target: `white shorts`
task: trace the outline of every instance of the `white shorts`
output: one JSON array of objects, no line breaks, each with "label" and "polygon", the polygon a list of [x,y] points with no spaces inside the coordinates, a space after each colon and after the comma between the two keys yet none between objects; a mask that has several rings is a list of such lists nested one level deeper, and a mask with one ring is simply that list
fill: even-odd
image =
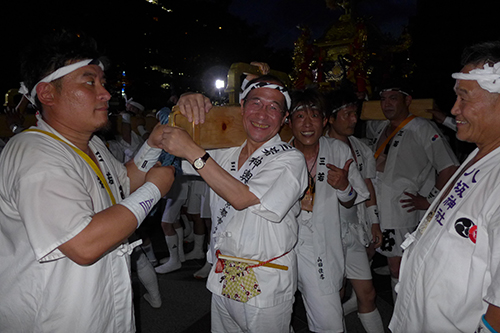
[{"label": "white shorts", "polygon": [[350,279],[361,280],[371,280],[372,278],[368,257],[365,246],[361,242],[355,230],[351,227],[349,227],[349,230],[344,237],[343,242],[345,245],[345,274],[346,278]]},{"label": "white shorts", "polygon": [[[313,247],[314,236],[311,229],[301,223],[299,226],[299,242],[296,248],[298,267],[298,289],[302,294],[308,320],[308,326],[310,331],[317,332],[344,332],[343,311],[339,292],[335,292],[331,294],[325,295],[320,289],[316,272],[317,265]],[[303,217],[304,211],[301,215]]]},{"label": "white shorts", "polygon": [[387,257],[403,257],[403,251],[400,245],[405,241],[407,233],[412,233],[416,227],[412,227],[410,228],[386,229],[382,229],[383,236],[382,245],[376,250],[381,254]]},{"label": "white shorts", "polygon": [[200,214],[201,217],[210,217],[210,212],[209,199],[204,197],[209,193],[208,186],[204,180],[200,179],[201,180],[193,180],[189,181],[189,188],[187,204],[187,214]]},{"label": "white shorts", "polygon": [[291,321],[294,299],[285,302],[272,307],[260,308],[256,307],[221,296],[212,294],[211,311],[211,331],[215,333],[238,333],[242,332],[257,333],[287,333],[292,332],[291,327]]},{"label": "white shorts", "polygon": [[162,217],[162,223],[173,223],[177,222],[180,218],[181,207],[185,204],[188,198],[188,182],[185,178],[181,176],[182,177],[176,177],[172,186],[166,197],[167,199],[164,211]]}]

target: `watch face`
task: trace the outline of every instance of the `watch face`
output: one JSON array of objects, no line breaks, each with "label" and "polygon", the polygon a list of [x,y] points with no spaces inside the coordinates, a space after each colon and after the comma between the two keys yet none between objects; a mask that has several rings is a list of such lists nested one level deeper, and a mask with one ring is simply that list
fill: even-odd
[{"label": "watch face", "polygon": [[201,158],[197,159],[196,159],[193,164],[194,164],[195,169],[199,169],[203,167],[205,163],[204,162]]}]

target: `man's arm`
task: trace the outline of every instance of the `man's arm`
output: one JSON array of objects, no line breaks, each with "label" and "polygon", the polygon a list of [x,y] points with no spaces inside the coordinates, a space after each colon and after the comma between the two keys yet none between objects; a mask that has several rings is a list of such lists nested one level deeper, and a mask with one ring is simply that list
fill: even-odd
[{"label": "man's arm", "polygon": [[438,190],[441,190],[458,168],[458,166],[453,165],[451,166],[446,168],[442,170],[438,173],[438,176],[436,181],[435,186]]},{"label": "man's arm", "polygon": [[[500,308],[491,304],[489,304],[486,313],[484,317],[487,323],[494,331],[493,331],[488,327],[484,324],[483,320],[481,319],[480,325],[476,331],[477,333],[481,332],[500,332]],[[482,328],[480,330],[479,327],[480,327]]]},{"label": "man's arm", "polygon": [[[270,70],[270,66],[266,63],[262,62],[252,62],[249,64],[258,67],[261,74],[261,75],[265,75],[268,74]],[[259,75],[256,75],[248,73],[244,73],[246,76],[245,80],[248,82],[259,77]]]},{"label": "man's arm", "polygon": [[[60,251],[73,261],[81,265],[90,265],[96,261],[109,250],[114,248],[131,235],[142,221],[138,221],[135,215],[129,209],[122,205],[118,204],[97,213],[93,216],[91,221],[81,232],[71,239],[58,247]],[[172,185],[174,178],[174,167],[157,167],[153,168],[147,173],[146,180],[156,185],[162,196],[166,194]]]},{"label": "man's arm", "polygon": [[353,159],[348,159],[342,169],[341,169],[332,164],[327,164],[328,171],[327,180],[328,184],[337,190],[338,190],[339,203],[343,206],[347,208],[352,207],[355,201],[356,197],[356,192],[352,187],[349,182],[348,177],[349,168],[353,161]]},{"label": "man's arm", "polygon": [[211,100],[202,94],[189,92],[181,95],[181,97],[178,102],[179,109],[182,114],[187,117],[189,122],[194,121],[195,124],[204,123],[205,119],[205,115],[212,107]]},{"label": "man's arm", "polygon": [[[400,200],[403,208],[409,208],[407,212],[411,212],[417,210],[426,210],[430,207],[430,203],[427,198],[424,197],[417,193],[416,195],[406,192],[403,193],[409,197],[409,199]],[[438,176],[434,187],[440,191],[451,177],[456,171],[458,167],[453,165],[441,170],[438,174]]]},{"label": "man's arm", "polygon": [[[382,230],[381,232],[378,216],[375,209],[375,211],[367,213],[375,215],[370,217],[371,226],[372,242],[376,248],[380,247],[383,237]],[[367,208],[369,207],[377,208],[377,202],[376,198],[375,189],[371,180],[368,178],[364,180],[370,194],[370,198],[364,202]]]},{"label": "man's arm", "polygon": [[[130,181],[130,191],[131,193],[141,186],[145,183],[146,172],[142,171],[137,167],[137,163],[142,163],[137,161],[137,157],[129,161],[125,164],[127,171],[127,175]],[[157,150],[158,157],[161,151],[162,146],[161,141],[162,143],[163,127],[168,125],[162,125],[158,123],[154,128],[152,132],[149,136],[145,144],[151,148]]]},{"label": "man's arm", "polygon": [[117,246],[134,232],[137,227],[137,220],[134,214],[124,206],[119,205],[115,205],[94,215],[91,222],[77,235],[65,243],[58,247],[61,252],[74,262],[80,265],[88,265],[92,264],[96,261],[107,251]]},{"label": "man's arm", "polygon": [[[241,210],[253,205],[260,203],[260,200],[250,191],[248,186],[242,183],[236,179],[216,163],[213,159],[209,158],[203,168],[197,171],[200,175],[217,194],[232,205],[236,210]],[[205,150],[196,144],[185,130],[180,128],[176,128],[168,126],[164,128],[163,145],[164,149],[171,154],[185,159],[192,164],[196,158],[202,157],[205,153]]]},{"label": "man's arm", "polygon": [[457,129],[456,122],[454,117],[447,116],[444,112],[437,108],[433,109],[430,109],[426,111],[432,114],[432,118],[436,123],[441,124],[455,131],[457,131]]}]

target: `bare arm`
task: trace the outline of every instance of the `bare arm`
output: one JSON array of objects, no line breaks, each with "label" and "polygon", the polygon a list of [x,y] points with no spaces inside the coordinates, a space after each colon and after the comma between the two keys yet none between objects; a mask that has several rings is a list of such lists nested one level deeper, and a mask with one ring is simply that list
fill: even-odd
[{"label": "bare arm", "polygon": [[[400,200],[403,208],[409,208],[407,212],[411,212],[417,210],[426,210],[430,207],[430,203],[426,198],[421,195],[417,193],[416,195],[406,192],[403,193],[409,197],[409,199]],[[451,166],[442,170],[438,175],[435,185],[435,189],[441,190],[457,169],[457,166]]]},{"label": "bare arm", "polygon": [[117,246],[131,235],[137,227],[137,221],[135,215],[129,210],[123,206],[119,205],[115,205],[94,215],[91,222],[77,235],[65,243],[59,246],[59,250],[75,263],[82,265],[90,265],[96,261],[107,251]]},{"label": "bare arm", "polygon": [[[96,261],[109,250],[115,248],[133,233],[137,227],[138,223],[137,219],[131,211],[122,205],[117,204],[102,211],[94,215],[90,223],[77,235],[65,243],[59,246],[59,250],[76,263],[82,265],[90,265]],[[154,183],[159,189],[162,196],[166,194],[172,185],[174,178],[174,167],[153,167],[147,174],[145,180]]]},{"label": "bare arm", "polygon": [[377,204],[376,196],[374,187],[372,181],[368,178],[364,179],[364,180],[367,187],[370,195],[369,199],[365,201],[365,206],[368,207],[372,206]]},{"label": "bare arm", "polygon": [[[235,209],[240,210],[259,203],[259,199],[249,190],[248,186],[237,180],[210,158],[202,169],[198,171],[200,175],[215,192],[225,200],[231,204]],[[196,159],[205,155],[205,150],[196,144],[185,130],[168,126],[164,128],[163,143],[164,149],[171,154],[185,159],[191,163]]]},{"label": "bare arm", "polygon": [[[133,159],[129,161],[125,164],[127,171],[127,175],[130,181],[130,191],[131,193],[144,184],[145,182],[146,173],[139,170],[136,165]],[[154,128],[148,138],[147,142],[150,147],[155,148],[162,148],[161,144],[162,140],[163,128],[167,125],[162,125],[158,123]]]},{"label": "bare arm", "polygon": [[[371,231],[372,237],[372,242],[376,248],[380,247],[382,242],[383,236],[380,226],[380,224],[372,223]],[[371,180],[367,178],[366,180],[365,178],[365,183],[367,187],[370,194],[370,198],[366,201],[365,200],[365,205],[366,207],[370,207],[376,205],[377,205],[377,203],[375,191],[373,184]]]},{"label": "bare arm", "polygon": [[[349,186],[348,174],[349,168],[354,159],[348,159],[342,169],[338,168],[334,165],[330,164],[327,164],[328,171],[327,180],[328,184],[334,188],[340,191],[346,190]],[[339,203],[343,206],[347,208],[352,207],[355,201],[356,195],[350,200],[345,202],[339,199]]]},{"label": "bare arm", "polygon": [[[270,69],[270,67],[267,63],[261,62],[251,62],[250,64],[259,68],[261,75],[265,75],[269,73]],[[258,75],[251,74],[247,73],[243,73],[246,75],[246,79],[249,81],[259,77]]]},{"label": "bare arm", "polygon": [[491,304],[489,304],[485,315],[485,319],[495,331],[500,332],[500,308]]},{"label": "bare arm", "polygon": [[435,185],[435,186],[438,190],[442,190],[444,186],[456,171],[459,168],[456,166],[451,166],[446,168],[439,172]]}]

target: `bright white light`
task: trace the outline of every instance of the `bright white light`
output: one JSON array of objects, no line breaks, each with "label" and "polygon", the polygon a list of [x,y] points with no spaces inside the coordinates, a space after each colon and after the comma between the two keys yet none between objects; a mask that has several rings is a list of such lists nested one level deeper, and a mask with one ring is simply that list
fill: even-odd
[{"label": "bright white light", "polygon": [[225,88],[224,87],[225,84],[223,80],[219,80],[219,79],[215,81],[215,85],[217,89]]}]

